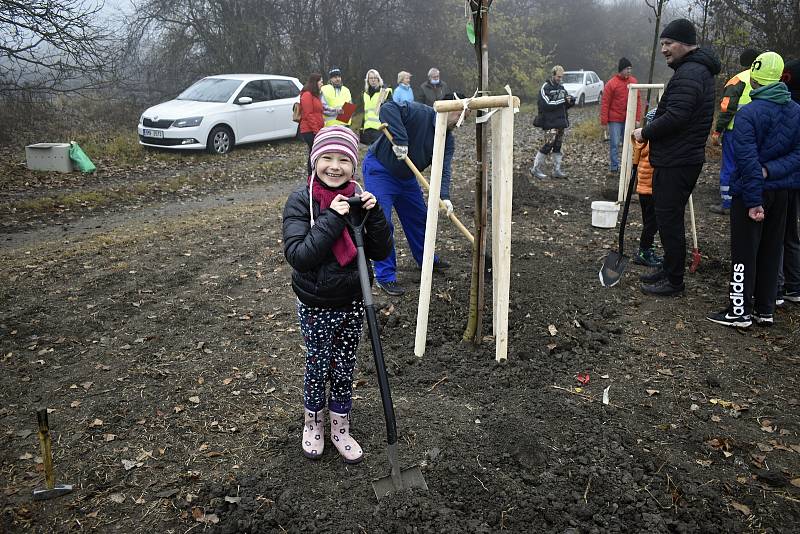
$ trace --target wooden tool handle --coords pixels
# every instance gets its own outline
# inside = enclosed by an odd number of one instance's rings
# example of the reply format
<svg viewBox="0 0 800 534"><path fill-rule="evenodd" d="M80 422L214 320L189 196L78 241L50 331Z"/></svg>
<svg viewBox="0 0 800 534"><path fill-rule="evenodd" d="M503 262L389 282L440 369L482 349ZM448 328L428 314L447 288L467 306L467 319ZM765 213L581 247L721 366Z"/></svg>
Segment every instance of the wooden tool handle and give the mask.
<svg viewBox="0 0 800 534"><path fill-rule="evenodd" d="M404 160L409 168L416 177L418 182L425 192L429 193L430 187L427 181L410 158L407 155ZM474 237L455 215L454 213L450 213L446 216L466 238L474 245ZM380 128L389 141L394 147L394 139L388 128L388 124L383 123ZM447 209L442 200L439 198L439 208L446 211Z"/></svg>
<svg viewBox="0 0 800 534"><path fill-rule="evenodd" d="M51 490L55 487L51 448L51 442L49 430L49 425L47 409L44 408L37 411L38 435L44 465L46 485L47 489Z"/></svg>

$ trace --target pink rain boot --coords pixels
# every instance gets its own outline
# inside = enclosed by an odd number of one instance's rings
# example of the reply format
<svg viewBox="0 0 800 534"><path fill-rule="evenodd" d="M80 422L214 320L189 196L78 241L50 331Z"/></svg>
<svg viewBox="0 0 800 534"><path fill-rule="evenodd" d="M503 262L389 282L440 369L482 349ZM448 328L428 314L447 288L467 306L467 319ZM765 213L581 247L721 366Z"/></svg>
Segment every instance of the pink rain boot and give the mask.
<svg viewBox="0 0 800 534"><path fill-rule="evenodd" d="M356 464L362 461L363 457L363 452L361 447L350 433L350 418L349 414L342 414L330 411L331 425L331 438L335 446L345 463L352 464Z"/></svg>
<svg viewBox="0 0 800 534"><path fill-rule="evenodd" d="M303 433L302 446L304 456L311 459L318 459L323 455L324 441L324 411L321 410L316 412L305 409L305 421Z"/></svg>

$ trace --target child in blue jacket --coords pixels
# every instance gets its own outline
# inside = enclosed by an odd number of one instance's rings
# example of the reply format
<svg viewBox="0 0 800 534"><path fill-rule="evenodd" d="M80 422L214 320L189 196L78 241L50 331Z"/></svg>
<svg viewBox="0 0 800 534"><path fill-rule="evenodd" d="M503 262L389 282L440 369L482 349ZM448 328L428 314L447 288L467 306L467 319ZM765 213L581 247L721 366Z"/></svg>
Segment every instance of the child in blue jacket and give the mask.
<svg viewBox="0 0 800 534"><path fill-rule="evenodd" d="M773 314L776 301L778 268L786 224L788 191L800 186L800 105L792 101L788 88L780 80L784 66L781 56L773 52L765 52L757 57L751 67L752 102L737 112L733 135L736 168L731 181L732 204L730 216L731 222L731 279L729 285L729 305L724 311L707 316L710 321L723 325L745 328L755 322L766 327L774 323Z"/></svg>

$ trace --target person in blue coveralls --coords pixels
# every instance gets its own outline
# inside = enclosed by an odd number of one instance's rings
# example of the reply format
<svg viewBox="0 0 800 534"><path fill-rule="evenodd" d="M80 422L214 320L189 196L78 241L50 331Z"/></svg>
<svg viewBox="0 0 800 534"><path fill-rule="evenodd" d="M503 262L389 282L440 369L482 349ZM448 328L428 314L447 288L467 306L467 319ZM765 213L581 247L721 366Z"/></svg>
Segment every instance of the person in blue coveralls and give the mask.
<svg viewBox="0 0 800 534"><path fill-rule="evenodd" d="M399 102L390 101L381 106L379 115L382 123L386 123L394 141L394 145L383 135L370 146L362 166L365 188L374 194L383 210L393 236L392 212L394 208L404 231L412 254L418 265L422 265L427 208L422 191L412 171L404 160L407 156L422 173L432 163L436 113L433 108L416 102ZM406 290L397 282L397 256L393 245L392 251L386 259L374 262L376 284L389 296L402 296ZM453 208L450 199L451 163L453 158L455 140L452 132L461 115L461 111L449 112L440 195L450 214ZM434 270L440 272L448 268L450 263L435 255ZM449 94L444 99L458 99L461 95Z"/></svg>

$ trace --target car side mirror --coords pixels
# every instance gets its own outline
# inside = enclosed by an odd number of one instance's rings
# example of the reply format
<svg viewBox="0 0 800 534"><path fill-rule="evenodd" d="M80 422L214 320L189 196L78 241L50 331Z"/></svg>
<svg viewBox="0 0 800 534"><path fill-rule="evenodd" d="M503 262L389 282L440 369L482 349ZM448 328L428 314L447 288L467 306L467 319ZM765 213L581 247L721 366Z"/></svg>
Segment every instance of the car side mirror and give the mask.
<svg viewBox="0 0 800 534"><path fill-rule="evenodd" d="M253 101L252 97L244 96L243 97L239 97L236 101L236 103L240 105L244 105L251 104Z"/></svg>

